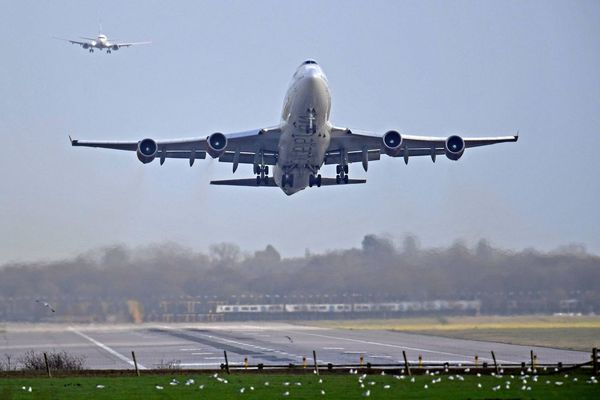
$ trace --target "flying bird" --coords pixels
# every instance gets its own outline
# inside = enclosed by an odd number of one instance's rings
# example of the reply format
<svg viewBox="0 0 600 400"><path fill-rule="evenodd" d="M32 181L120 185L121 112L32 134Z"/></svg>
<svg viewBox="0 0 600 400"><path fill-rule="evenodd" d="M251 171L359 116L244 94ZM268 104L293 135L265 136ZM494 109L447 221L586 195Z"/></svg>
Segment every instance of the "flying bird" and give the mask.
<svg viewBox="0 0 600 400"><path fill-rule="evenodd" d="M47 302L36 299L35 301L40 304L44 306L45 307L49 308L54 314L55 310L52 305Z"/></svg>
<svg viewBox="0 0 600 400"><path fill-rule="evenodd" d="M293 339L289 336L286 335L285 337L292 343L293 343Z"/></svg>

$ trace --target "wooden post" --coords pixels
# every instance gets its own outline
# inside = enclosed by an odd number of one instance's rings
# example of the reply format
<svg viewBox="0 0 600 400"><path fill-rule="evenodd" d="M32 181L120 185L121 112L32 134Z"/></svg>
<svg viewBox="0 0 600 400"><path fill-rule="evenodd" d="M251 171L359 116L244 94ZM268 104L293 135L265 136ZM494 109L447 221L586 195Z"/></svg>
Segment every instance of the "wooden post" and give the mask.
<svg viewBox="0 0 600 400"><path fill-rule="evenodd" d="M44 356L45 364L48 377L50 378L52 377L51 373L48 359L47 354L45 351L43 354Z"/></svg>
<svg viewBox="0 0 600 400"><path fill-rule="evenodd" d="M318 375L319 375L319 371L318 366L316 352L317 351L313 350L314 368L315 373Z"/></svg>
<svg viewBox="0 0 600 400"><path fill-rule="evenodd" d="M498 367L494 351L491 351L491 353L493 360L495 369L495 373L498 374Z"/></svg>
<svg viewBox="0 0 600 400"><path fill-rule="evenodd" d="M406 371L408 376L411 376L411 372L409 364L407 360L406 352L403 349L403 355L405 366Z"/></svg>
<svg viewBox="0 0 600 400"><path fill-rule="evenodd" d="M598 362L598 348L593 348L592 353L592 358L593 372L596 377L598 374L599 369Z"/></svg>
<svg viewBox="0 0 600 400"><path fill-rule="evenodd" d="M227 353L224 349L225 366L225 367L227 374L230 374L229 366L228 362Z"/></svg>
<svg viewBox="0 0 600 400"><path fill-rule="evenodd" d="M531 366L532 372L535 367L535 363L533 350L530 350L530 352Z"/></svg>
<svg viewBox="0 0 600 400"><path fill-rule="evenodd" d="M137 363L136 357L134 351L132 351L132 357L134 364L135 371L137 376L138 376L139 378L140 374Z"/></svg>

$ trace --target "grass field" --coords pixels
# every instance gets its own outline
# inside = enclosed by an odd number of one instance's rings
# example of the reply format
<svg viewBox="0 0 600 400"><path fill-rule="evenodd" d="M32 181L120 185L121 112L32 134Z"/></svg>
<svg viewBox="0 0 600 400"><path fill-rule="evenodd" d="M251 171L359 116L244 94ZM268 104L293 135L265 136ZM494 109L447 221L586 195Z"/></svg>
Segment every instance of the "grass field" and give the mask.
<svg viewBox="0 0 600 400"><path fill-rule="evenodd" d="M600 347L600 317L590 316L573 317L559 316L527 316L505 317L484 316L480 317L415 318L405 319L322 321L310 323L318 326L351 329L379 329L418 333L449 337L527 345L543 346L576 350L589 351L594 347Z"/></svg>
<svg viewBox="0 0 600 400"><path fill-rule="evenodd" d="M409 377L402 378L391 376L370 375L361 380L361 375L263 375L224 375L217 378L207 375L185 376L165 376L68 378L0 379L0 396L1 400L26 399L53 400L90 399L234 399L279 399L283 398L306 399L361 399L367 397L377 399L462 399L466 398L529 399L596 399L600 398L600 386L587 376L579 375L538 377L536 382L530 376L523 379L517 376L512 377L472 376L459 377L455 375L421 376L415 377L412 383ZM174 378L178 383L172 385Z"/></svg>

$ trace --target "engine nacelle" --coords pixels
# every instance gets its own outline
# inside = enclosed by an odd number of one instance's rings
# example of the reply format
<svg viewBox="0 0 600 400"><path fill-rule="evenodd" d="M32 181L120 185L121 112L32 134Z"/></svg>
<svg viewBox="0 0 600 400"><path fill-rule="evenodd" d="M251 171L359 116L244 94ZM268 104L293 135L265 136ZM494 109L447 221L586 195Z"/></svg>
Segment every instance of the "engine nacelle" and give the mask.
<svg viewBox="0 0 600 400"><path fill-rule="evenodd" d="M227 146L227 139L225 135L221 133L217 132L210 135L207 139L207 153L213 158L218 158L224 153Z"/></svg>
<svg viewBox="0 0 600 400"><path fill-rule="evenodd" d="M402 142L402 137L400 133L394 130L390 130L383 135L383 141L385 153L390 156L396 156L400 154Z"/></svg>
<svg viewBox="0 0 600 400"><path fill-rule="evenodd" d="M447 138L445 144L445 153L447 158L454 161L460 159L464 152L465 148L465 142L460 136L456 135L452 135Z"/></svg>
<svg viewBox="0 0 600 400"><path fill-rule="evenodd" d="M85 49L87 49L91 46L87 43L85 43L81 46Z"/></svg>
<svg viewBox="0 0 600 400"><path fill-rule="evenodd" d="M119 46L115 44L111 46L111 48L114 52L115 51L119 50Z"/></svg>
<svg viewBox="0 0 600 400"><path fill-rule="evenodd" d="M156 142L153 139L147 138L138 142L137 155L138 159L144 164L152 162L156 156L158 149Z"/></svg>

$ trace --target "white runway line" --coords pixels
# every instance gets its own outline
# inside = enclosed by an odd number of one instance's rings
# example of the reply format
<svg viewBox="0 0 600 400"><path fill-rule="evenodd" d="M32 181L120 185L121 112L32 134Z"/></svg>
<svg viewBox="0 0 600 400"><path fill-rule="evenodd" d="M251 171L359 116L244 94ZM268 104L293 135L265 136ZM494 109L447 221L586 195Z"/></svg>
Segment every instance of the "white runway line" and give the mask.
<svg viewBox="0 0 600 400"><path fill-rule="evenodd" d="M323 347L323 350L344 350L344 348L342 347Z"/></svg>
<svg viewBox="0 0 600 400"><path fill-rule="evenodd" d="M211 352L193 352L190 354L195 355L212 355L215 353Z"/></svg>
<svg viewBox="0 0 600 400"><path fill-rule="evenodd" d="M353 342L394 348L408 350L418 351L426 353L440 354L458 357L468 357L468 355L440 351L418 348L416 348L398 345L357 339L340 337L333 336L320 334L311 333L303 332L297 332L301 334L325 338L337 340L343 340ZM497 361L503 363L508 363L511 361L502 360L498 359ZM489 358L485 357L480 357L480 360L492 360Z"/></svg>
<svg viewBox="0 0 600 400"><path fill-rule="evenodd" d="M134 367L134 362L111 348L100 342L81 332L77 330L72 327L69 327L69 330L87 340L109 353L116 357ZM148 368L139 363L138 364L138 368L144 370Z"/></svg>

